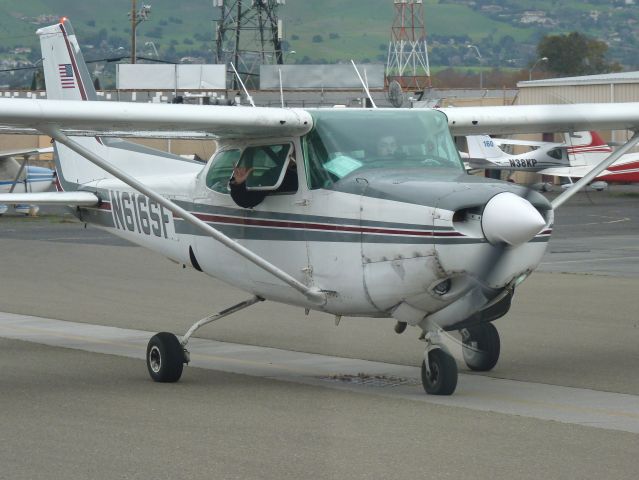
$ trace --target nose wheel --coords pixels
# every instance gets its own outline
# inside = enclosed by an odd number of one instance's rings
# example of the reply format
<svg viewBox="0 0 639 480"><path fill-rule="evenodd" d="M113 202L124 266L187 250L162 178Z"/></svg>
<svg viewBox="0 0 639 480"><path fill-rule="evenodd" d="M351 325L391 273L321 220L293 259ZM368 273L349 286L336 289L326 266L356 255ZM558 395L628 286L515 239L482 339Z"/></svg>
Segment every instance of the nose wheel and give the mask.
<svg viewBox="0 0 639 480"><path fill-rule="evenodd" d="M421 370L421 376L423 387L426 393L433 395L449 395L453 394L456 388L458 375L457 367L454 358L439 347L428 352L428 366L425 359L422 363Z"/></svg>
<svg viewBox="0 0 639 480"><path fill-rule="evenodd" d="M421 376L423 388L427 394L434 395L452 395L456 389L458 377L458 372L457 365L453 357L442 344L438 331L432 331L425 334L424 339L427 345L424 355L424 360L421 366Z"/></svg>

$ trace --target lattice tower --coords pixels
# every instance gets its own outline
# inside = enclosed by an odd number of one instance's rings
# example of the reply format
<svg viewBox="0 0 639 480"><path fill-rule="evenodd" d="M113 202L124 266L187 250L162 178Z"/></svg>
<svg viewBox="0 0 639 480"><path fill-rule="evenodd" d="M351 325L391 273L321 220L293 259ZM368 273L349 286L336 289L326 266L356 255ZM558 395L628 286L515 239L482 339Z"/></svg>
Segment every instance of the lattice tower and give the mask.
<svg viewBox="0 0 639 480"><path fill-rule="evenodd" d="M423 0L393 0L395 11L395 16L391 31L391 39L389 43L386 71L387 84L396 79L402 87L410 89L422 89L431 86L430 71L427 49L427 45L424 16Z"/></svg>
<svg viewBox="0 0 639 480"><path fill-rule="evenodd" d="M246 86L255 86L259 77L259 64L283 64L282 45L282 22L278 19L278 6L285 4L285 0L213 0L213 5L219 9L219 17L216 28L216 39L215 60L218 64L233 62ZM237 79L231 75L231 88L238 88Z"/></svg>

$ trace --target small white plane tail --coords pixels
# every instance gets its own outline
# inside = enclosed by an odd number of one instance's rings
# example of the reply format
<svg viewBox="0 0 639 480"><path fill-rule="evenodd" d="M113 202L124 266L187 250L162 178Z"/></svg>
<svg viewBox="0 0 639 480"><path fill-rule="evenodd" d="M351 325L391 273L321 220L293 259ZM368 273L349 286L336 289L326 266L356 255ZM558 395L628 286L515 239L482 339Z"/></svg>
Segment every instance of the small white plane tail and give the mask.
<svg viewBox="0 0 639 480"><path fill-rule="evenodd" d="M492 138L486 135L477 135L475 136L467 136L468 152L470 158L481 159L491 159L504 157L505 153L496 145Z"/></svg>
<svg viewBox="0 0 639 480"><path fill-rule="evenodd" d="M48 99L59 100L98 101L98 97L72 27L67 18L62 18L59 23L39 29L37 33L40 38L47 95ZM92 151L113 165L131 175L138 177L157 172L172 174L190 173L201 170L202 164L198 162L190 162L176 155L128 142L118 138L102 137L71 137L73 141ZM54 155L58 177L58 190L76 191L80 186L103 179L113 179L112 175L92 163L66 146L56 142Z"/></svg>
<svg viewBox="0 0 639 480"><path fill-rule="evenodd" d="M40 39L43 61L43 65L48 99L65 100L97 100L97 95L70 22L66 18L62 18L58 24L42 28L36 32Z"/></svg>

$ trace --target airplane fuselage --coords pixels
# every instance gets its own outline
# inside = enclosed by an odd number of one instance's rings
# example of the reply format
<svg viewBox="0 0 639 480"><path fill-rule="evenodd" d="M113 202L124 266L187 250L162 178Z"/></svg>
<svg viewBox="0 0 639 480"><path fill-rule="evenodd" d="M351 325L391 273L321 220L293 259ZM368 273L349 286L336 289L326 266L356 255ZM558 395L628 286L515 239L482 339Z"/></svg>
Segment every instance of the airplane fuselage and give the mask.
<svg viewBox="0 0 639 480"><path fill-rule="evenodd" d="M327 293L327 302L320 310L339 315L389 317L393 308L402 302L426 313L437 311L457 299L468 285L473 269L490 251L478 221L456 221L455 212L480 206L497 193L514 188L505 182L484 182L466 175L442 176L438 179L416 179L414 173L392 173L404 193L396 198L366 195L365 188L376 185L380 171L358 178L362 186L360 193L326 189L308 190L302 187L294 194L272 194L254 209L239 208L228 195L207 189L203 182L206 167L200 174L173 179L171 190L155 184L151 176L144 183L290 274L304 284L316 286ZM191 266L237 287L269 299L310 308L319 308L267 273L177 217L160 205L116 180L101 180L94 187L103 201L98 208L79 208L79 217L128 240L156 251L179 263ZM508 253L508 266L492 279L495 286L503 286L534 269L543 256L550 234L549 227L527 243ZM451 278L451 289L443 295L435 293L434 287ZM429 204L417 203L417 196L428 198ZM358 181L353 179L353 187L357 189Z"/></svg>

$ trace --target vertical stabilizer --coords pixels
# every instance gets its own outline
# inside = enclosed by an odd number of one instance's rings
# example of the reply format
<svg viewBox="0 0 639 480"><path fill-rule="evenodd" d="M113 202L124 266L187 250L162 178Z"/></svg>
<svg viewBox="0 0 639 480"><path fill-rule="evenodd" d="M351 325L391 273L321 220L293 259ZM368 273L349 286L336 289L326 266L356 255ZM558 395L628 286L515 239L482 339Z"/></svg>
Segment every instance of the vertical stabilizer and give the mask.
<svg viewBox="0 0 639 480"><path fill-rule="evenodd" d="M64 18L57 24L42 28L36 31L40 38L47 93L47 98L57 100L97 101L98 98L81 52L78 42L68 19ZM179 157L171 154L110 137L75 136L70 139L104 159L114 166L134 176L146 175L159 171L176 174L199 172L203 165L185 161ZM59 190L72 191L104 179L112 179L113 176L66 146L55 141L54 149L57 174L57 186Z"/></svg>
<svg viewBox="0 0 639 480"><path fill-rule="evenodd" d="M76 100L97 100L97 96L88 70L72 27L68 19L62 18L58 24L39 29L37 33L40 38L47 94L47 99Z"/></svg>
<svg viewBox="0 0 639 480"><path fill-rule="evenodd" d="M564 133L564 141L567 146L567 152L569 160L571 166L597 165L612 153L612 149L601 137L597 132L591 131L581 131L583 132Z"/></svg>
<svg viewBox="0 0 639 480"><path fill-rule="evenodd" d="M491 137L484 135L478 135L476 136L467 136L468 152L470 158L481 159L492 159L504 157L505 153L497 146Z"/></svg>

